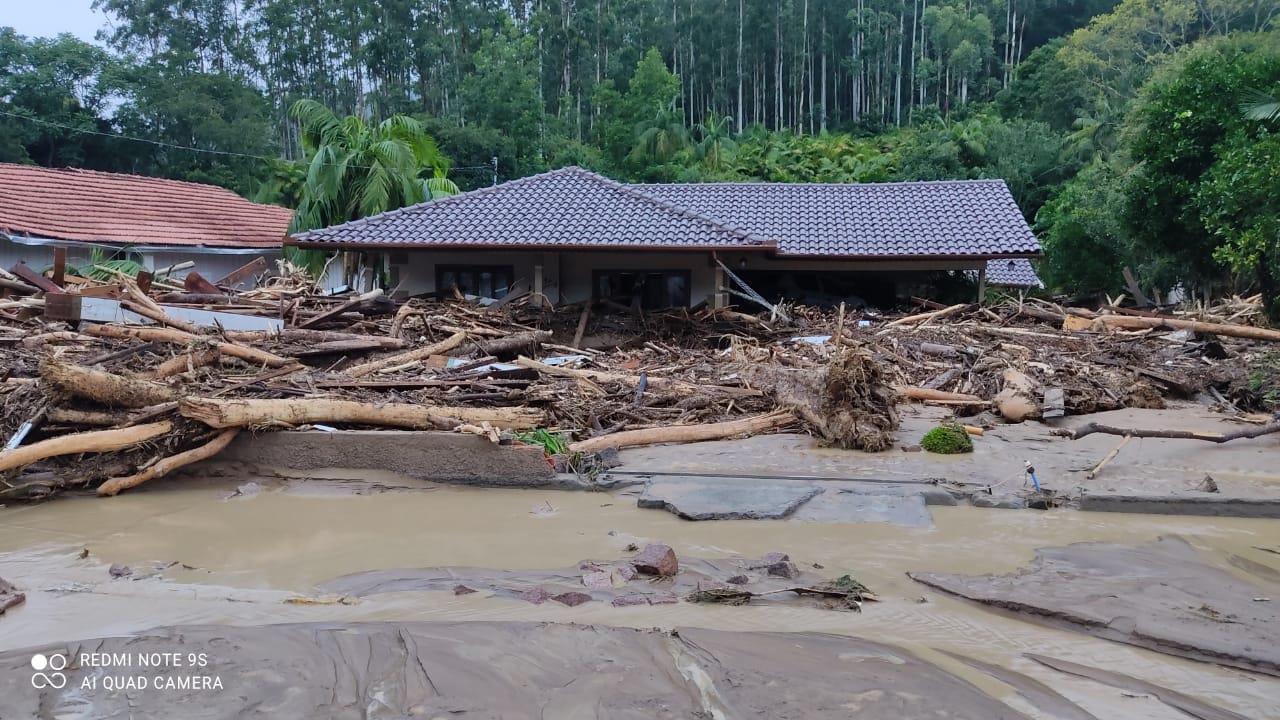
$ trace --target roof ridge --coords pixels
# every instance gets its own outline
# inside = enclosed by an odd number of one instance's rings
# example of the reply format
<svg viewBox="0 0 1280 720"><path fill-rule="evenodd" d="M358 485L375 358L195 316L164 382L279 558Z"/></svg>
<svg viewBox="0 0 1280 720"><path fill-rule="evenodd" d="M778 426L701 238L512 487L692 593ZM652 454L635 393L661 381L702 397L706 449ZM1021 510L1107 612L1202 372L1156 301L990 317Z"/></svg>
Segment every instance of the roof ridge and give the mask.
<svg viewBox="0 0 1280 720"><path fill-rule="evenodd" d="M651 187L715 186L722 187L781 187L814 188L831 187L844 188L895 187L921 185L960 185L999 184L1007 186L1007 182L1001 178L974 178L968 179L921 180L872 182L815 182L817 183L770 181L718 181L696 182L634 183L627 183L628 187L636 188Z"/></svg>
<svg viewBox="0 0 1280 720"><path fill-rule="evenodd" d="M609 188L636 198L669 212L673 212L698 221L715 229L731 234L754 244L776 244L776 240L753 233L728 222L703 214L665 199L654 196L639 190L628 184L624 184L578 166L571 165L559 170L568 171L604 185Z"/></svg>

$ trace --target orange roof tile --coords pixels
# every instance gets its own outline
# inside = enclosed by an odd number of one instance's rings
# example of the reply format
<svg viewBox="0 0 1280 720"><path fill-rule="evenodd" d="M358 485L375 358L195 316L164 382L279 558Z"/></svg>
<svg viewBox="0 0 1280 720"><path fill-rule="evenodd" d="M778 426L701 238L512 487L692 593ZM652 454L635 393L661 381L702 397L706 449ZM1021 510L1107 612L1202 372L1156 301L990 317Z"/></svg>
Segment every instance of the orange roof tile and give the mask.
<svg viewBox="0 0 1280 720"><path fill-rule="evenodd" d="M56 169L0 163L0 232L54 239L141 245L240 247L280 247L291 220L293 211L282 207L254 203L217 186L164 179L75 169Z"/></svg>

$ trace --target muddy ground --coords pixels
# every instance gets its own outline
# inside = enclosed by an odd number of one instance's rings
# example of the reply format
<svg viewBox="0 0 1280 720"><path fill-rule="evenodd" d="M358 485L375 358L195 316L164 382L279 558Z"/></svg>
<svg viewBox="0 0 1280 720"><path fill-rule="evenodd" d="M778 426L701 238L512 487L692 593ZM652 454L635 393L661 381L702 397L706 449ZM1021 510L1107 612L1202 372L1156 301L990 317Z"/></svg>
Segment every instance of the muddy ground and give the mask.
<svg viewBox="0 0 1280 720"><path fill-rule="evenodd" d="M0 674L28 681L32 672L20 664L26 649L92 638L129 636L163 626L214 625L209 633L236 636L225 628L308 622L363 633L353 623L555 622L606 627L715 629L736 633L826 633L887 646L973 685L1010 717L1184 718L1158 695L1058 671L1027 657L1034 654L1095 668L1119 668L1139 682L1185 694L1216 709L1251 718L1280 717L1280 679L1157 652L996 612L913 582L906 572L1012 573L1032 562L1035 549L1088 541L1141 544L1175 532L1193 544L1211 566L1241 580L1258 583L1256 567L1246 573L1239 559L1280 572L1280 556L1257 548L1277 546L1275 521L1257 519L1141 516L1070 511L1014 512L934 505L930 526L866 523L726 521L694 524L664 512L638 509L631 496L579 492L443 487L387 476L342 481L223 478L177 480L107 501L86 497L0 511L0 576L14 580L29 599L0 618L0 649L19 652ZM409 588L342 600L339 577L400 570L467 567L536 578L543 568L574 568L583 557L620 563L631 556L627 546L666 541L693 568L699 559L758 558L771 551L786 551L804 571L828 577L851 573L882 597L856 614L789 602L731 607L680 603L618 607L602 600L571 607L553 601L536 604L486 588L459 596L450 590ZM181 647L201 647L241 669L253 692L264 691L270 680L245 668L235 647L206 638ZM330 676L306 672L307 682L288 680L300 695L328 687ZM773 678L781 686L806 680L788 669ZM135 709L156 701L149 692L130 696ZM209 691L197 699L210 709L222 706ZM1045 706L1044 687L1066 701ZM112 578L110 566L129 566L130 575ZM571 684L560 701L582 701ZM309 667L288 662L281 678ZM529 703L559 701L544 695L527 695ZM839 702L859 704L863 695L852 693Z"/></svg>

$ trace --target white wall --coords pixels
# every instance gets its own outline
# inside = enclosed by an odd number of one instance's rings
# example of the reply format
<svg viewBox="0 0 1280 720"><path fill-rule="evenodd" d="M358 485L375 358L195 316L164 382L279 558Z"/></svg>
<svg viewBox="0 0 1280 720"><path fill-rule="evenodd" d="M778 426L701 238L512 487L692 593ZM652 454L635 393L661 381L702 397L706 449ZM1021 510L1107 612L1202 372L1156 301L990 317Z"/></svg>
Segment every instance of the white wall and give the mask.
<svg viewBox="0 0 1280 720"><path fill-rule="evenodd" d="M137 253L132 253L131 257L139 260L147 269L152 270L191 260L196 263L193 268L175 272L173 278L180 279L193 269L212 282L260 256L266 258L268 270L273 273L277 270L275 261L280 257L280 250L271 250L232 254L202 252L203 248L176 248L171 250ZM29 245L14 242L6 238L0 238L0 266L7 270L21 260L40 273L53 265L54 248L49 245ZM89 263L91 255L91 248L81 245L68 246L68 264L75 266Z"/></svg>

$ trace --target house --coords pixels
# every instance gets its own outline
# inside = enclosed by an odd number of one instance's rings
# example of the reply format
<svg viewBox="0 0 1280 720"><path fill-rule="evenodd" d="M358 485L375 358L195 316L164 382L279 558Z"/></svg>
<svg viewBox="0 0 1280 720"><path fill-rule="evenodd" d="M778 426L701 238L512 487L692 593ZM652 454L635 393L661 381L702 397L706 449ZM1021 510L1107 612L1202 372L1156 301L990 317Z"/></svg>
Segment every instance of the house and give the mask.
<svg viewBox="0 0 1280 720"><path fill-rule="evenodd" d="M345 251L347 273L327 280L333 285L350 282L353 267L381 274L385 285L401 295L430 294L457 288L464 293L499 298L518 286L543 294L552 304L604 299L648 308L729 304L739 278L768 299L844 300L855 296L880 305L923 292L940 278L961 278L969 271L984 279L990 262L1015 264L1035 279L1026 259L1040 255L1040 247L1002 180L866 184L687 183L683 184L621 184L580 168L566 168L293 236L287 241L300 247Z"/></svg>
<svg viewBox="0 0 1280 720"><path fill-rule="evenodd" d="M253 203L228 190L209 185L131 175L72 169L56 169L0 163L0 266L7 269L21 261L41 272L53 263L55 248L66 248L69 266L85 265L95 253L128 257L153 270L193 260L194 268L173 273L180 278L190 269L213 281L263 255L270 262L279 257L293 212L285 208Z"/></svg>

